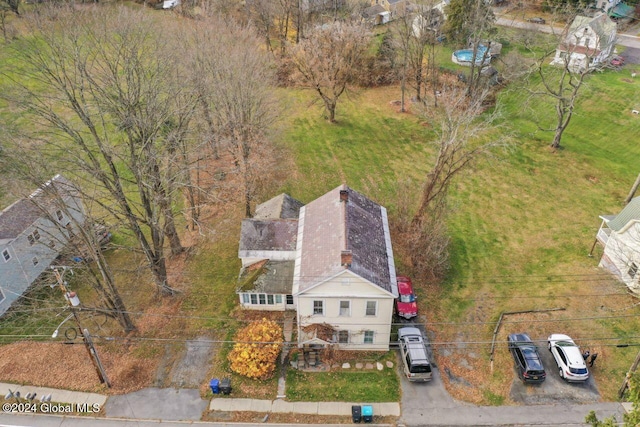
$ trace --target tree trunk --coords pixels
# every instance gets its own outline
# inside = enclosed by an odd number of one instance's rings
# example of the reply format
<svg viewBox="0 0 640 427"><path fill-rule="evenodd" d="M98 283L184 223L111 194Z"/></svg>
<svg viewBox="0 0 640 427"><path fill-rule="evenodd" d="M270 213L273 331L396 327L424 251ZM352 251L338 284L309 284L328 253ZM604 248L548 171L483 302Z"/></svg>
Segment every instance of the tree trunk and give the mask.
<svg viewBox="0 0 640 427"><path fill-rule="evenodd" d="M178 234L176 229L172 211L170 207L166 207L164 210L164 217L165 223L164 230L165 234L169 239L171 250L171 255L175 256L179 254L184 251L184 247L182 245Z"/></svg>

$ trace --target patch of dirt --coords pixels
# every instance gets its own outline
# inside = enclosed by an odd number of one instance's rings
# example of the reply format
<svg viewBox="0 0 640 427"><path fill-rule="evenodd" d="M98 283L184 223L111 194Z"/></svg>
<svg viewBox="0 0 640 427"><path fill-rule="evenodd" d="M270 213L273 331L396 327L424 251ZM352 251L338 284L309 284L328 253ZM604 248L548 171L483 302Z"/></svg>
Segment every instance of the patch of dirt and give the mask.
<svg viewBox="0 0 640 427"><path fill-rule="evenodd" d="M157 364L155 360L135 355L131 351L123 353L121 347L96 345L97 351L112 386L109 389L99 383L96 371L88 356L83 344L70 345L59 343L21 342L0 346L0 381L46 387L109 394L120 394L142 389L152 381Z"/></svg>

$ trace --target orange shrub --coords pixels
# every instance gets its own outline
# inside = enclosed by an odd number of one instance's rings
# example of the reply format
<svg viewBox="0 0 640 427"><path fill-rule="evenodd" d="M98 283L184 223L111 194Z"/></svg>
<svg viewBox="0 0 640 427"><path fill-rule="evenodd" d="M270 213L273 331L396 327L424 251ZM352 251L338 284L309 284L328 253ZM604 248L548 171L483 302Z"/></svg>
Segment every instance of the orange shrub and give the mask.
<svg viewBox="0 0 640 427"><path fill-rule="evenodd" d="M277 358L282 348L283 336L282 327L273 321L264 318L261 320L252 322L236 334L235 339L236 343L228 356L230 364L231 370L239 374L250 378L264 380L272 377L275 371Z"/></svg>

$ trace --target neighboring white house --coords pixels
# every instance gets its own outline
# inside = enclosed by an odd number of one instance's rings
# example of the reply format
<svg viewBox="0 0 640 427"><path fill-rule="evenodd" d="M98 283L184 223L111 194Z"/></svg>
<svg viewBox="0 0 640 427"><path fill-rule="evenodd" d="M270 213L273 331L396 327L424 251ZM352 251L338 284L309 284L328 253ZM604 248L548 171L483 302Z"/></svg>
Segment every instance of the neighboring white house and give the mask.
<svg viewBox="0 0 640 427"><path fill-rule="evenodd" d="M599 9L605 12L605 13L619 4L623 0L596 0L596 9Z"/></svg>
<svg viewBox="0 0 640 427"><path fill-rule="evenodd" d="M272 214L267 218L243 220L239 255L244 260L238 290L241 306L251 309L272 310L297 309L298 346L318 346L334 345L342 349L361 350L388 350L395 299L397 295L396 277L386 209L345 185L341 185L305 206L300 207L288 196L282 195L260 206L257 211L267 204L299 207L299 220L291 219L293 209L287 209L289 217L285 218ZM295 252L291 257L292 237L292 226L296 222L297 228L293 237Z"/></svg>
<svg viewBox="0 0 640 427"><path fill-rule="evenodd" d="M597 235L597 240L605 247L599 266L608 270L627 285L633 292L640 292L639 277L638 270L640 266L640 196L631 200L618 215L601 215L602 223Z"/></svg>
<svg viewBox="0 0 640 427"><path fill-rule="evenodd" d="M580 71L593 68L607 61L613 53L617 35L617 25L605 14L601 13L594 17L577 16L566 31L562 41L556 50L556 54L551 64L564 66L566 63L571 71Z"/></svg>
<svg viewBox="0 0 640 427"><path fill-rule="evenodd" d="M56 176L26 198L17 201L0 212L0 314L4 313L27 289L42 272L46 270L65 245L76 224L83 224L85 216L84 208L80 198L69 182L60 175Z"/></svg>

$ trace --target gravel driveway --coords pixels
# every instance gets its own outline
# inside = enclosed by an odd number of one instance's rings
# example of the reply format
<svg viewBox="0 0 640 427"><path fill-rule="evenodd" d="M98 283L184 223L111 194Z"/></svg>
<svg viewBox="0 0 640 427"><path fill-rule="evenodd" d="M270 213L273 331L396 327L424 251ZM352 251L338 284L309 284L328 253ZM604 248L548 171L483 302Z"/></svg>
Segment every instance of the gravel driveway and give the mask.
<svg viewBox="0 0 640 427"><path fill-rule="evenodd" d="M544 346L540 346L538 350L547 375L545 381L540 384L524 384L518 377L515 368L513 370L513 381L510 393L510 398L516 402L528 405L557 404L582 404L599 402L600 395L592 375L585 383L569 383L560 378L556 363L550 351Z"/></svg>

